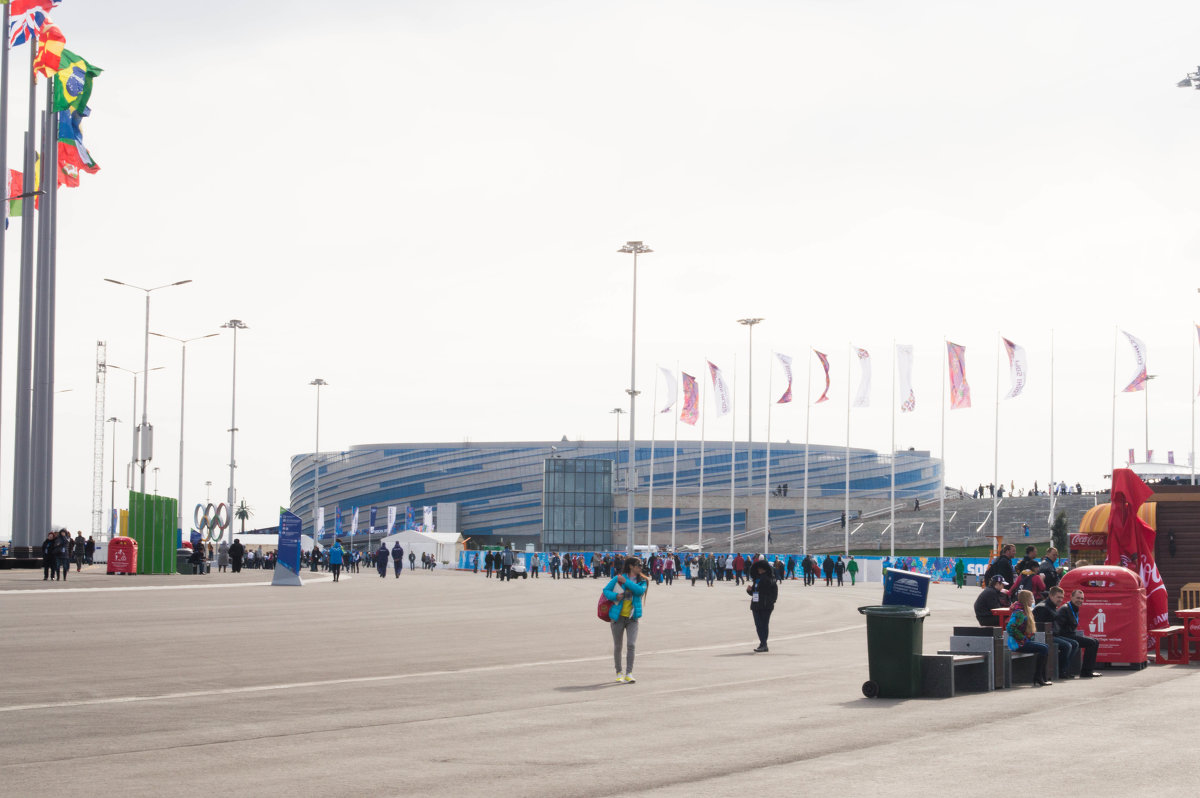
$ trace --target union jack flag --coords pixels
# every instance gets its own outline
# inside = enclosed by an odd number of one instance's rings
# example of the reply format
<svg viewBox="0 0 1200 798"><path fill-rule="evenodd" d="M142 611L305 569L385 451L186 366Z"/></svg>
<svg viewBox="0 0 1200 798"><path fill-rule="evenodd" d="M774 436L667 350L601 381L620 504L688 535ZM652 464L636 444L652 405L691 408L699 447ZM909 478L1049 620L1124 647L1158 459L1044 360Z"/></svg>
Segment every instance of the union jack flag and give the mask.
<svg viewBox="0 0 1200 798"><path fill-rule="evenodd" d="M10 46L15 47L37 38L38 31L47 20L47 12L59 4L60 0L12 0L10 10L10 19L9 32Z"/></svg>

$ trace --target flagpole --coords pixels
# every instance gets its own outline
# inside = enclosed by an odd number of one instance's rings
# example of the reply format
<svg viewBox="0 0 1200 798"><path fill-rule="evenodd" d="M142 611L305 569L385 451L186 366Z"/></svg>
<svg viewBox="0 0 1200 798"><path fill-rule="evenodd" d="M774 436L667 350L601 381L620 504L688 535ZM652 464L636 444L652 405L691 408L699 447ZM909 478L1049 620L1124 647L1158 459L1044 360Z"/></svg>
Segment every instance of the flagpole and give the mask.
<svg viewBox="0 0 1200 798"><path fill-rule="evenodd" d="M704 495L705 460L706 421L707 409L707 387L709 375L703 372L709 370L707 357L705 358L704 371L701 372L702 393L701 402L701 436L698 513L698 550L703 551L703 541L702 537L703 527Z"/></svg>
<svg viewBox="0 0 1200 798"><path fill-rule="evenodd" d="M944 507L946 463L945 446L946 388L946 377L948 369L948 361L941 370L940 429L940 445L942 462L940 484L939 521L939 558L944 557L944 536L945 518ZM943 356L947 356L947 348L948 342L944 335L943 340Z"/></svg>
<svg viewBox="0 0 1200 798"><path fill-rule="evenodd" d="M1191 396L1191 434L1189 450L1189 456L1191 472L1190 484L1194 486L1196 482L1195 473L1195 411L1197 390L1196 385L1196 356L1195 352L1197 344L1196 327L1194 321L1190 334L1192 341L1192 371L1190 392ZM2 268L2 261L0 261L0 268Z"/></svg>
<svg viewBox="0 0 1200 798"><path fill-rule="evenodd" d="M673 412L674 418L674 439L672 465L671 536L671 544L673 550L676 544L677 487L678 441L678 433L679 411ZM678 379L679 371L679 364L677 360L676 374Z"/></svg>
<svg viewBox="0 0 1200 798"><path fill-rule="evenodd" d="M772 356L769 360L768 367L768 390L767 397L768 407L766 445L766 457L764 491L764 543L763 554L769 553L770 536L769 527L770 468L771 432L771 420L773 404L773 362L775 353L772 349Z"/></svg>
<svg viewBox="0 0 1200 798"><path fill-rule="evenodd" d="M811 406L811 367L812 349L810 345L806 363L807 369L806 406L806 416L804 454L804 471L802 517L802 553L807 555L808 507L809 463L809 441Z"/></svg>
<svg viewBox="0 0 1200 798"><path fill-rule="evenodd" d="M994 472L993 511L992 515L993 525L993 538L995 543L999 544L998 531L998 514L999 494L1001 487L998 477L998 445L1000 381L1000 336L997 332L996 350L995 389L994 434Z"/></svg>
<svg viewBox="0 0 1200 798"><path fill-rule="evenodd" d="M1113 371L1111 425L1110 474L1110 496L1112 487L1112 474L1115 469L1115 421L1117 386L1117 351L1119 328L1114 327L1114 367Z"/></svg>
<svg viewBox="0 0 1200 798"><path fill-rule="evenodd" d="M733 382L730 412L731 418L731 453L730 476L730 553L734 551L736 476L736 390L737 384L736 353L733 357L733 365L732 374Z"/></svg>
<svg viewBox="0 0 1200 798"><path fill-rule="evenodd" d="M659 413L657 403L658 365L656 364L655 372L654 387L652 391L652 419L651 428L652 432L649 466L648 503L647 532L647 546L652 546L654 474L654 466L656 435L656 420Z"/></svg>
<svg viewBox="0 0 1200 798"><path fill-rule="evenodd" d="M844 522L843 526L844 536L844 553L848 556L849 531L850 523L850 423L851 389L850 379L853 349L853 345L848 343L847 354L847 378L846 423L845 470Z"/></svg>
<svg viewBox="0 0 1200 798"><path fill-rule="evenodd" d="M892 354L893 353L891 390L891 461L890 484L890 527L891 531L890 544L890 556L894 558L895 554L895 504L896 498L895 494L896 452L895 436L896 416L895 400L896 396L896 348L895 339L893 339Z"/></svg>
<svg viewBox="0 0 1200 798"><path fill-rule="evenodd" d="M7 131L8 124L9 51L8 34L10 19L10 6L6 1L2 11L4 39L0 44L0 179L5 187L4 225L0 226L0 386L3 382L3 323L5 259L7 223L9 209L8 200L9 191L8 186L8 161L7 157L8 139ZM29 540L30 548L33 540Z"/></svg>
<svg viewBox="0 0 1200 798"><path fill-rule="evenodd" d="M1050 336L1051 340L1050 361L1050 483L1049 487L1050 505L1050 512L1048 521L1052 526L1054 519L1054 513L1056 501L1056 492L1054 478L1054 398L1054 358L1055 352L1054 331L1051 327Z"/></svg>

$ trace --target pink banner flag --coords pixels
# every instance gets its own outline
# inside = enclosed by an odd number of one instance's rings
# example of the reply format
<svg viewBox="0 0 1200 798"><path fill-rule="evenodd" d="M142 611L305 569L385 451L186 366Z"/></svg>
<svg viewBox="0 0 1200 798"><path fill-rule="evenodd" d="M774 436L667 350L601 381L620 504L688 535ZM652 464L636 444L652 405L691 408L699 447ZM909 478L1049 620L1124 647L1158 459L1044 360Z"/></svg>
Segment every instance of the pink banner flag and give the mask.
<svg viewBox="0 0 1200 798"><path fill-rule="evenodd" d="M683 401L680 417L681 421L693 426L697 423L699 416L699 389L697 381L694 377L686 373L682 373Z"/></svg>
<svg viewBox="0 0 1200 798"><path fill-rule="evenodd" d="M1128 464L1131 465L1135 462L1135 453L1133 448L1128 449Z"/></svg>
<svg viewBox="0 0 1200 798"><path fill-rule="evenodd" d="M1168 459L1168 464L1173 465L1175 464L1175 458L1173 450L1169 450L1167 455Z"/></svg>
<svg viewBox="0 0 1200 798"><path fill-rule="evenodd" d="M1146 348L1144 342L1129 333L1122 331L1133 349L1137 367L1137 371L1129 383L1122 392L1135 392L1145 390L1148 377L1146 361Z"/></svg>
<svg viewBox="0 0 1200 798"><path fill-rule="evenodd" d="M1150 463L1153 462L1153 451L1155 451L1151 449L1146 449L1146 463Z"/></svg>
<svg viewBox="0 0 1200 798"><path fill-rule="evenodd" d="M825 386L824 391L820 397L814 402L818 404L829 400L828 393L831 384L830 377L830 364L827 355L814 349L814 352L820 361L824 370L825 378Z"/></svg>
<svg viewBox="0 0 1200 798"><path fill-rule="evenodd" d="M948 364L951 387L950 405L951 409L970 408L971 404L970 389L965 376L965 347L947 341Z"/></svg>
<svg viewBox="0 0 1200 798"><path fill-rule="evenodd" d="M710 372L713 385L716 408L716 417L722 417L731 411L731 395L720 369L715 364L708 362Z"/></svg>
<svg viewBox="0 0 1200 798"><path fill-rule="evenodd" d="M793 382L792 361L792 357L776 352L776 356L780 361L785 373L787 380L787 384L786 389L777 403L790 403L792 400L792 390Z"/></svg>

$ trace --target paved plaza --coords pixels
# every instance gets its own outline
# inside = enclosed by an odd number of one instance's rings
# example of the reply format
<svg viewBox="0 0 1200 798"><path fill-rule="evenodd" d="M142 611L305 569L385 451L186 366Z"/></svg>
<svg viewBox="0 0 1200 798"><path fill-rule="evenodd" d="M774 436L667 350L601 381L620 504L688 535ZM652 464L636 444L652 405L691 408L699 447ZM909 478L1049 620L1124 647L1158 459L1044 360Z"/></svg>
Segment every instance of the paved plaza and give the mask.
<svg viewBox="0 0 1200 798"><path fill-rule="evenodd" d="M15 796L378 796L657 796L732 795L777 790L778 794L919 795L987 792L989 783L1010 791L1026 772L1031 783L1056 795L1194 794L1200 767L1187 749L1200 700L1200 665L1107 673L1104 678L938 700L867 700L859 690L867 675L864 620L855 607L879 601L880 585L804 588L798 580L781 586L768 655L750 653L756 642L746 594L730 585L652 587L645 605L633 685L614 684L609 628L594 615L601 581L520 580L510 584L467 573L406 571L399 580L365 571L334 584L324 575L302 588L270 588L266 571L206 576L107 577L97 565L63 584L42 582L41 571L0 572L0 642L4 678L0 693L0 793ZM945 646L952 626L971 623L975 590L933 585L924 640L927 654Z"/></svg>

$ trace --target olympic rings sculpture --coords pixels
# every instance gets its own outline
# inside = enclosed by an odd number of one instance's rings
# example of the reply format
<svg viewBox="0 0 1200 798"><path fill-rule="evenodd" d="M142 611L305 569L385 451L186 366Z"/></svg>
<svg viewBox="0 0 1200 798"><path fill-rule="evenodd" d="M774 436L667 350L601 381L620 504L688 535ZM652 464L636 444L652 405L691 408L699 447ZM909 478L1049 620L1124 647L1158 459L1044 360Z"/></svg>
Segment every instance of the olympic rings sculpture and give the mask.
<svg viewBox="0 0 1200 798"><path fill-rule="evenodd" d="M219 542L223 538L225 530L230 526L230 514L228 506L224 503L215 505L211 502L207 504L197 504L194 511L194 520L197 531L203 533L205 541Z"/></svg>

